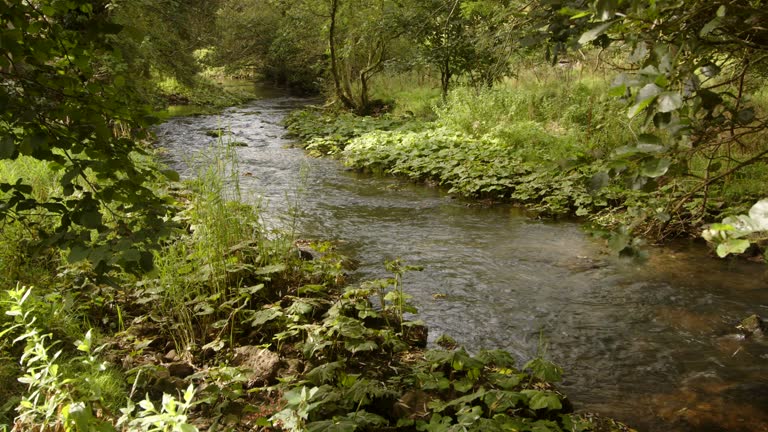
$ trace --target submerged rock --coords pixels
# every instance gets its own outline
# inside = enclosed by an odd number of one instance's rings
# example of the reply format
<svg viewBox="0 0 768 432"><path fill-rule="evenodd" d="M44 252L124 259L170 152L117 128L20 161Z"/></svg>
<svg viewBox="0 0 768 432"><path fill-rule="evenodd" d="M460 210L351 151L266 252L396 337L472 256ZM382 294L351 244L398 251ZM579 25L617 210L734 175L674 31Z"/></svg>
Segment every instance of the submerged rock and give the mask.
<svg viewBox="0 0 768 432"><path fill-rule="evenodd" d="M758 315L754 314L744 319L743 319L737 327L745 336L762 336L765 331L765 322Z"/></svg>

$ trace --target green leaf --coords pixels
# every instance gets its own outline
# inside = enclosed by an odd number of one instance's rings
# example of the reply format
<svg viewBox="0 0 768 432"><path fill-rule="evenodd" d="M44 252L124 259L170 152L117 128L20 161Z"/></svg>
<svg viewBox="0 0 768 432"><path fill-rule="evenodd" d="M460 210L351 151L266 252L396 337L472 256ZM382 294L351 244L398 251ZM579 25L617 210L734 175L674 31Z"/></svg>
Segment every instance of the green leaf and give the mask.
<svg viewBox="0 0 768 432"><path fill-rule="evenodd" d="M602 24L601 24L594 28L582 34L578 41L579 45L584 45L596 39L601 35L607 31L610 26L613 25L613 22L607 22Z"/></svg>
<svg viewBox="0 0 768 432"><path fill-rule="evenodd" d="M457 391L461 393L465 393L470 390L474 387L474 382L468 379L464 378L453 382L453 388Z"/></svg>
<svg viewBox="0 0 768 432"><path fill-rule="evenodd" d="M556 410L562 409L562 403L559 397L556 393L550 391L530 390L524 390L520 392L529 397L528 405L532 409L537 410L539 409Z"/></svg>
<svg viewBox="0 0 768 432"><path fill-rule="evenodd" d="M306 379L311 383L318 386L327 383L334 381L338 371L343 370L345 366L345 361L337 361L328 363L318 366L313 369L306 375Z"/></svg>
<svg viewBox="0 0 768 432"><path fill-rule="evenodd" d="M524 365L523 369L529 369L535 377L541 380L549 382L559 382L562 378L562 369L553 363L538 356L537 358L533 359Z"/></svg>
<svg viewBox="0 0 768 432"><path fill-rule="evenodd" d="M592 14L590 11L583 11L570 16L571 21L572 20L574 20L589 16Z"/></svg>
<svg viewBox="0 0 768 432"><path fill-rule="evenodd" d="M722 18L719 16L717 16L704 25L700 31L699 34L700 37L705 37L709 35L713 31L721 26L722 22Z"/></svg>
<svg viewBox="0 0 768 432"><path fill-rule="evenodd" d="M745 239L728 239L717 246L716 252L719 257L723 258L730 254L740 254L745 252L750 246L750 242Z"/></svg>
<svg viewBox="0 0 768 432"><path fill-rule="evenodd" d="M266 323L284 315L282 311L279 306L275 306L270 308L259 311L254 314L252 318L251 324L253 327L262 325Z"/></svg>
<svg viewBox="0 0 768 432"><path fill-rule="evenodd" d="M373 351L377 349L378 345L375 341L371 340L346 340L345 343L345 348L352 353Z"/></svg>
<svg viewBox="0 0 768 432"><path fill-rule="evenodd" d="M679 109L683 104L682 97L679 93L671 92L666 92L659 95L658 100L658 111L664 113L670 112Z"/></svg>
<svg viewBox="0 0 768 432"><path fill-rule="evenodd" d="M671 160L667 158L660 159L652 159L647 161L642 167L641 174L646 177L655 178L662 176L667 173L671 165Z"/></svg>
<svg viewBox="0 0 768 432"><path fill-rule="evenodd" d="M69 263L75 263L86 259L89 257L91 250L83 246L77 245L73 245L70 249L69 255L68 255L67 259Z"/></svg>
<svg viewBox="0 0 768 432"><path fill-rule="evenodd" d="M287 266L284 264L277 264L265 266L255 270L253 273L256 275L265 275L282 272L286 270Z"/></svg>
<svg viewBox="0 0 768 432"><path fill-rule="evenodd" d="M176 182L180 181L180 176L178 172L174 170L162 170L161 172L167 179L171 181Z"/></svg>
<svg viewBox="0 0 768 432"><path fill-rule="evenodd" d="M609 89L608 95L611 97L622 97L626 95L627 93L627 88L626 84L619 84L621 85L614 86Z"/></svg>
<svg viewBox="0 0 768 432"><path fill-rule="evenodd" d="M97 229L102 226L102 214L96 210L88 211L82 213L79 218L79 224L86 228L91 229Z"/></svg>
<svg viewBox="0 0 768 432"><path fill-rule="evenodd" d="M629 109L628 116L629 118L633 118L648 107L652 103L656 100L657 96L662 92L662 88L654 84L646 84L638 93L636 100L636 104Z"/></svg>

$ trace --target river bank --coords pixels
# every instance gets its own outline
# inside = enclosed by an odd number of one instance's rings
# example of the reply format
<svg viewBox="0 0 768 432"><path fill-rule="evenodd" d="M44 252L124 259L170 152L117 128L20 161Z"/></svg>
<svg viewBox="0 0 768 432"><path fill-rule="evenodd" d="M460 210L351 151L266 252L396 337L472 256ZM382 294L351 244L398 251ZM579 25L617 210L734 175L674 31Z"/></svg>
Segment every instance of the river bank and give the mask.
<svg viewBox="0 0 768 432"><path fill-rule="evenodd" d="M261 139L269 137L268 127L280 128L267 114L257 135L244 136L247 147L232 146L229 137L211 137L204 123L190 130L208 143L204 153L190 159L190 152L173 156L187 163L186 183L161 182L154 185L175 208L168 218L173 233L154 257L155 269L147 274L110 273L109 284L90 273L87 262L68 266L65 254L23 269L20 255L3 256L3 281L17 280L17 289L4 292L2 343L5 354L1 365L4 399L2 423L10 430L49 426L74 430L272 430L448 430L459 425L480 430L628 430L624 425L592 415L572 414L570 401L550 384L560 379L560 369L541 357L523 364L505 351L426 350L426 328L406 318L417 310L410 304L406 274L416 270L395 259L386 263L387 276L347 286L342 260L328 243L298 242L293 234L263 225L261 208L243 203L239 181L255 177L240 171L250 160L235 153L258 149ZM279 99L254 107L236 108L249 120L287 102ZM221 120L202 117L176 119L183 124ZM242 132L231 123L226 125L232 135ZM12 385L19 376L29 388ZM271 143L262 143L272 151L284 150ZM6 251L21 245L7 243ZM49 184L56 184L54 171Z"/></svg>
<svg viewBox="0 0 768 432"><path fill-rule="evenodd" d="M279 123L288 112L313 101L285 96L227 110L220 116L170 120L158 134L178 170L186 173L185 155L207 151L213 139L204 132L223 127L233 140L249 144L235 149L239 157L240 187L246 200L261 205L263 219L270 228L283 226L308 238L333 240L341 253L355 258L359 266L349 271L352 282L389 277L381 262L398 258L425 269L405 275L406 289L419 309L418 317L430 327L429 343L433 345L442 333L451 336L473 353L484 349L504 349L524 364L541 352L543 336L548 357L565 369L563 388L577 408L609 414L643 430L704 431L702 422L693 427L679 412L708 412L707 418L744 424L742 430L753 430L764 419L739 417L729 404L751 406L752 397L733 399L733 385L747 381L762 385L764 377L759 359L766 347L757 340L743 340L729 352L720 345L719 338L733 331L740 320L753 313L763 314L765 270L760 264L712 260L700 244L674 243L672 249L649 248L650 256L646 263L612 257L576 223L526 217L518 208L507 205L484 206L448 195L443 188L427 188L400 178L370 175L344 169L336 159L309 157L292 143ZM714 377L730 388L728 397L711 396L711 404L699 408L679 389L691 387L701 375ZM674 321L676 312L687 318ZM696 328L689 323L706 323Z"/></svg>
<svg viewBox="0 0 768 432"><path fill-rule="evenodd" d="M394 112L376 117L362 117L331 109L312 108L293 113L285 120L288 129L312 155L337 157L347 166L357 170L402 177L418 182L444 187L450 194L488 202L515 203L545 218L577 216L588 222L596 232L606 237L609 246L617 253L635 255L645 240L655 243L674 238L699 238L707 225L735 215L746 214L750 207L767 193L759 180L762 175L756 166L749 176L735 175L701 190L695 179L705 176L706 164L696 158L658 159L662 147L648 143L638 145L633 125L625 119L623 102L609 95L607 83L588 74L584 78L560 80L547 76L515 81L490 89L456 88L443 103L437 100L416 105L406 91L390 102ZM754 247L749 254L759 260L761 247Z"/></svg>

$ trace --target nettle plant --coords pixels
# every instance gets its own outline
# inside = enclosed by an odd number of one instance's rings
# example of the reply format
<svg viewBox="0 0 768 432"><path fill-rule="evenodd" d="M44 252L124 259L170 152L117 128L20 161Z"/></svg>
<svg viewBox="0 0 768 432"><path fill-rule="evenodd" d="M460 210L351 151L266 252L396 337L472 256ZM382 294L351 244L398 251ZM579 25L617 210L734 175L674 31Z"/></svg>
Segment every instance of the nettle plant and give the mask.
<svg viewBox="0 0 768 432"><path fill-rule="evenodd" d="M730 254L740 254L746 252L752 244L768 239L768 198L759 201L752 207L747 215L738 215L725 218L721 223L712 224L702 232L701 236L708 242L715 245L717 255L722 258Z"/></svg>

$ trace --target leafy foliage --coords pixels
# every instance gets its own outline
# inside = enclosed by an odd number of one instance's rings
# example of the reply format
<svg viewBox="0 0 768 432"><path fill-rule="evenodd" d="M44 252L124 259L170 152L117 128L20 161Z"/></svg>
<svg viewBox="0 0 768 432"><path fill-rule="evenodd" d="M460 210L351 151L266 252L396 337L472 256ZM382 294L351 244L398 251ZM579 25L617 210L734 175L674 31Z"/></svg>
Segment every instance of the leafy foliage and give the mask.
<svg viewBox="0 0 768 432"><path fill-rule="evenodd" d="M671 221L690 218L698 222L706 215L711 196L730 180L733 174L754 164L764 164L767 154L763 144L767 128L761 110L752 104L750 94L760 87L764 76L768 33L759 23L766 19L765 5L761 2L730 3L697 1L682 3L667 1L649 3L608 1L595 3L588 9L578 4L572 14L572 27L584 31L577 43L583 46L591 44L620 52L627 70L616 78L612 93L626 98L628 105L627 117L641 119L640 130L634 145L616 159L615 174L632 177L636 181L651 182L669 172L679 176L692 176L696 180L683 185L685 193L665 205L666 218L655 227L655 234L662 237ZM634 169L621 164L628 154L638 163ZM693 201L698 204L700 210L691 212Z"/></svg>
<svg viewBox="0 0 768 432"><path fill-rule="evenodd" d="M0 218L12 218L41 231L42 244L69 248L71 261L88 259L99 273L118 266L135 271L151 268L151 255L147 250L167 233L168 225L162 221L170 209L146 184L162 175L156 170L136 163L134 155L145 153L131 135L147 125L146 113L136 108L137 102L124 75L110 71L110 65L119 61L119 54L104 41L121 29L106 18L106 4L78 1L15 2L2 10L2 46L0 50L0 71L4 77L0 90L0 100L5 108L0 116L0 158L14 160L23 155L47 162L52 170L60 172L61 195L41 200L34 198L29 178L21 178L14 183L0 183ZM53 227L38 225L33 216L42 212L58 219Z"/></svg>
<svg viewBox="0 0 768 432"><path fill-rule="evenodd" d="M754 243L759 243L765 239L766 232L768 232L768 199L763 199L755 204L750 210L748 215L739 215L726 218L720 223L712 224L700 234L705 240L715 246L717 255L723 259L726 255L744 253Z"/></svg>

